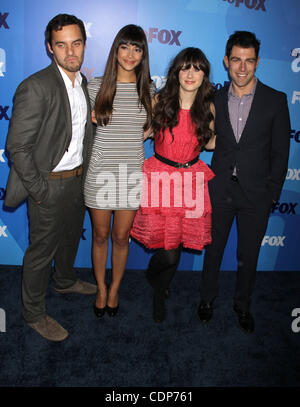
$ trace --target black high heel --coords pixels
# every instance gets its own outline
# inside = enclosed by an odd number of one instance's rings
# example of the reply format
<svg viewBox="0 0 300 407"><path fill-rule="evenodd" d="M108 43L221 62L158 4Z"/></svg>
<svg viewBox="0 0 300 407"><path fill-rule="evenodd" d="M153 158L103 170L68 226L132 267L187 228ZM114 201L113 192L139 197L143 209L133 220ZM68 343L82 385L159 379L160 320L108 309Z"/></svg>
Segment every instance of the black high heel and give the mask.
<svg viewBox="0 0 300 407"><path fill-rule="evenodd" d="M97 318L102 318L104 316L106 309L106 307L102 308L98 308L95 304L95 302L93 306L94 312Z"/></svg>
<svg viewBox="0 0 300 407"><path fill-rule="evenodd" d="M118 313L119 309L119 304L115 307L111 307L107 305L106 306L106 310L107 314L111 317L115 317ZM106 298L109 298L110 290L110 286L108 292L108 297Z"/></svg>
<svg viewBox="0 0 300 407"><path fill-rule="evenodd" d="M109 307L107 304L106 309L106 311L109 316L111 317L115 317L117 314L119 310L119 305L118 305L115 307Z"/></svg>
<svg viewBox="0 0 300 407"><path fill-rule="evenodd" d="M93 305L94 312L97 318L102 318L104 315L106 311L106 305L102 308L98 308L96 305L96 299ZM99 292L99 287L97 290L97 295Z"/></svg>

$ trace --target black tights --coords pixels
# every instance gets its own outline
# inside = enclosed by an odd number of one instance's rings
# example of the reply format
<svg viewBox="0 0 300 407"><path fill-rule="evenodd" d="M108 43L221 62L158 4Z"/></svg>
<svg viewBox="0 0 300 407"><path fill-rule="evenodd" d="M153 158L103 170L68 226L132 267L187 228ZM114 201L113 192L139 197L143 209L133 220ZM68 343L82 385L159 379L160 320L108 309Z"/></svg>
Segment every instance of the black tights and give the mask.
<svg viewBox="0 0 300 407"><path fill-rule="evenodd" d="M155 290L160 291L166 290L169 286L175 274L180 260L182 248L180 245L178 248L169 250L162 249L158 249L156 253L152 257L150 260L147 271L147 277L149 281Z"/></svg>

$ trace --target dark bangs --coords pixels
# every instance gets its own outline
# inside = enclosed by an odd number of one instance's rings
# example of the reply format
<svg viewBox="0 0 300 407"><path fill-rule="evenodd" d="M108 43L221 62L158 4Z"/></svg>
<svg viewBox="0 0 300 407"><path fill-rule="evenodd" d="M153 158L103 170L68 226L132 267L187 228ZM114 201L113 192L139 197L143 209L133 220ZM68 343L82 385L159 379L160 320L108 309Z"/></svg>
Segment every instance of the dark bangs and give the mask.
<svg viewBox="0 0 300 407"><path fill-rule="evenodd" d="M119 46L123 44L127 44L131 45L136 46L145 51L146 47L145 40L145 34L142 28L138 26L134 25L126 25L119 33L119 34L116 45L117 50Z"/></svg>
<svg viewBox="0 0 300 407"><path fill-rule="evenodd" d="M182 68L183 66L190 65L195 65L199 67L204 72L206 76L209 76L210 70L210 65L206 57L203 52L199 49L197 48L189 47L180 52L176 58L177 59L176 68L176 72L179 72Z"/></svg>

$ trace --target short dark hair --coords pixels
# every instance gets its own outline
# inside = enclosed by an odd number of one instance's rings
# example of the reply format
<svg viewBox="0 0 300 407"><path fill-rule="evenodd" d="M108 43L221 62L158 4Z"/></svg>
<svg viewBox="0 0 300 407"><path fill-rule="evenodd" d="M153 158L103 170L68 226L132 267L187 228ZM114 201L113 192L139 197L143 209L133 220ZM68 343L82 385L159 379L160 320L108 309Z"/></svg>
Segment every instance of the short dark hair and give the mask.
<svg viewBox="0 0 300 407"><path fill-rule="evenodd" d="M226 45L226 55L228 59L229 59L233 46L238 46L242 48L254 48L255 50L256 58L257 60L259 52L260 46L260 41L256 38L255 34L247 31L235 31L229 38Z"/></svg>
<svg viewBox="0 0 300 407"><path fill-rule="evenodd" d="M83 21L77 18L76 16L67 14L59 14L50 20L46 28L45 33L46 40L52 47L52 32L53 30L57 31L63 29L61 28L68 25L72 25L74 24L79 26L83 39L85 45L86 41L86 34L85 27Z"/></svg>

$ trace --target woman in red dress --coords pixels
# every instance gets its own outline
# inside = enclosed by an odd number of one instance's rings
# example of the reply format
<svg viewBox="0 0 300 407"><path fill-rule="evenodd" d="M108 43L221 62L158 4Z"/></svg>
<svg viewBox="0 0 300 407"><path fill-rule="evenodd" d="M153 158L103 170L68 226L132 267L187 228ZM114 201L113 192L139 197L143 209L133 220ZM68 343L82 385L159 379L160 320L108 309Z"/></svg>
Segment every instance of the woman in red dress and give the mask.
<svg viewBox="0 0 300 407"><path fill-rule="evenodd" d="M213 149L215 141L213 126L214 121L213 88L209 80L210 64L201 49L189 47L183 50L174 58L169 69L166 84L154 98L154 114L152 126L155 142L155 155L145 161L143 169L144 177L142 201L131 230L131 236L150 249L158 249L151 259L146 274L147 280L153 288L153 319L157 322L162 322L165 318L165 294L176 271L180 258L182 247L201 250L211 242L211 208L207 183L214 175L207 165L197 157L203 148Z"/></svg>

